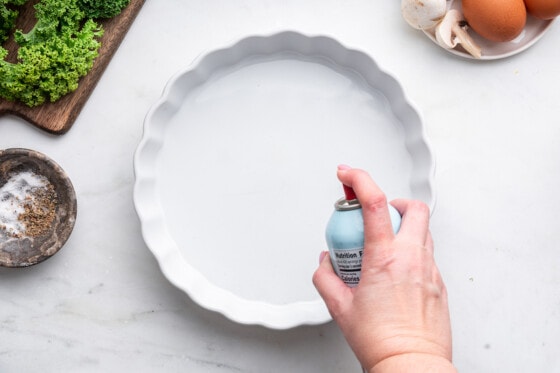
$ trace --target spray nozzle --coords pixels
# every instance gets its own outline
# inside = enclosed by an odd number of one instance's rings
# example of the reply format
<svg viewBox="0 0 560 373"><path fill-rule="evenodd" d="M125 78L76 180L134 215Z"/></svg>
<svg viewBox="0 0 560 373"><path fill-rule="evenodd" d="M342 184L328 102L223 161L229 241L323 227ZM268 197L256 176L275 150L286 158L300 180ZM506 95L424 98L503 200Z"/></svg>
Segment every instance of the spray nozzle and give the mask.
<svg viewBox="0 0 560 373"><path fill-rule="evenodd" d="M354 191L351 187L348 186L343 184L344 193L345 195L345 199L348 201L357 199L356 195Z"/></svg>

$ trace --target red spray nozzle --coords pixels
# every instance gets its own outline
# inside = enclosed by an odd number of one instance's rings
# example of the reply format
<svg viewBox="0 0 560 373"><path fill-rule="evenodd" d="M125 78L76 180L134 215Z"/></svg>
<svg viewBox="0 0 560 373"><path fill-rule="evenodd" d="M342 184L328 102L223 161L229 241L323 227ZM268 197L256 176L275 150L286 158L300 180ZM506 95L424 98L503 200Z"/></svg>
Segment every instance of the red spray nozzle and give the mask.
<svg viewBox="0 0 560 373"><path fill-rule="evenodd" d="M345 195L345 199L348 201L352 200L357 199L356 195L354 191L351 187L348 186L343 184L344 193Z"/></svg>

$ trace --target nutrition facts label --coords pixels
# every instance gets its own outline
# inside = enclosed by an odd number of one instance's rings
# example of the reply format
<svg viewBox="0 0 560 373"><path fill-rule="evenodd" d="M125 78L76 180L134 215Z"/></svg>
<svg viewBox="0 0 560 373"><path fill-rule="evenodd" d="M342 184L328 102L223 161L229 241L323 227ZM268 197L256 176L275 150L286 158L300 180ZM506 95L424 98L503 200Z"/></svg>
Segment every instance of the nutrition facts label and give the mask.
<svg viewBox="0 0 560 373"><path fill-rule="evenodd" d="M334 259L334 264L335 270L338 275L348 286L353 287L357 285L360 279L363 248L355 248L357 249L343 250L333 249Z"/></svg>

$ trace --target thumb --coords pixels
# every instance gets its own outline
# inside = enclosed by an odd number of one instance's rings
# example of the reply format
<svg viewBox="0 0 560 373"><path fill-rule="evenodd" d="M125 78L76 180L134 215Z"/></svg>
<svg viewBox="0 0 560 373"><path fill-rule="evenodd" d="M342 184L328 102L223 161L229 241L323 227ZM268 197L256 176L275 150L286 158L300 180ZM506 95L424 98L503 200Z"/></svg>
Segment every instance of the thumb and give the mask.
<svg viewBox="0 0 560 373"><path fill-rule="evenodd" d="M346 305L350 305L352 298L352 293L351 288L346 285L336 274L333 268L328 252L322 252L320 265L313 275L313 283L333 317L343 311Z"/></svg>

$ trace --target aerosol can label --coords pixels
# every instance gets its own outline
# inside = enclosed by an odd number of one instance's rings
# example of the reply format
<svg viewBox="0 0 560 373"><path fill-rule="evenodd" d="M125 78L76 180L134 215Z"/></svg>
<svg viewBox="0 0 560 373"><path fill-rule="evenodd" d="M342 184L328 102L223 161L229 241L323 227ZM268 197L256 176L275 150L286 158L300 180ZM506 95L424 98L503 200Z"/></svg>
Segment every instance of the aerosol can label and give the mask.
<svg viewBox="0 0 560 373"><path fill-rule="evenodd" d="M335 265L335 270L343 282L352 287L356 286L360 280L362 259L364 248L356 248L354 249L346 249L342 250L338 249L333 249L332 252L334 256L333 261Z"/></svg>

